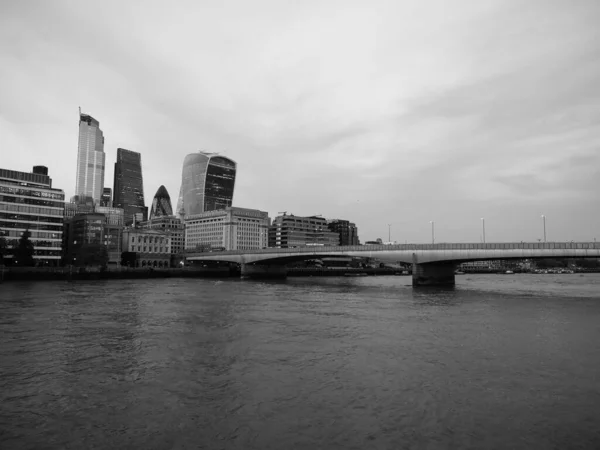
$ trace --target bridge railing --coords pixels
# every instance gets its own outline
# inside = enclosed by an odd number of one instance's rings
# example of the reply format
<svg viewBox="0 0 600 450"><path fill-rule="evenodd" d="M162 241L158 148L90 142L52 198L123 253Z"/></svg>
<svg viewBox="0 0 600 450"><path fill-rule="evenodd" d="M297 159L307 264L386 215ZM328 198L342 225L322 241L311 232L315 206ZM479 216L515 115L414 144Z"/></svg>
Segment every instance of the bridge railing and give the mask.
<svg viewBox="0 0 600 450"><path fill-rule="evenodd" d="M495 250L518 249L545 249L549 250L560 249L600 249L600 243L594 242L518 242L512 243L454 243L418 244L374 245L344 246L313 246L289 248L271 248L247 250L220 251L213 253L228 255L234 254L238 255L274 253L310 253L321 254L329 252L333 253L354 251L365 252L393 251L402 250L407 251L430 250ZM208 252L198 252L195 256L207 255Z"/></svg>

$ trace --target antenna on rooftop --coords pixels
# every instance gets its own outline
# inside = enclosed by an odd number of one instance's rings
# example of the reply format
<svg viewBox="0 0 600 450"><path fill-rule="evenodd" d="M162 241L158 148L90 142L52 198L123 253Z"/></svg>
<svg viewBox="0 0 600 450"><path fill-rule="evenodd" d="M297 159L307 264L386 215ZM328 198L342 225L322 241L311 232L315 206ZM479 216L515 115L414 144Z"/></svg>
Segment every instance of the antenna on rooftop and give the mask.
<svg viewBox="0 0 600 450"><path fill-rule="evenodd" d="M282 211L284 212L278 212L278 214L283 214L285 216L287 213L287 211Z"/></svg>

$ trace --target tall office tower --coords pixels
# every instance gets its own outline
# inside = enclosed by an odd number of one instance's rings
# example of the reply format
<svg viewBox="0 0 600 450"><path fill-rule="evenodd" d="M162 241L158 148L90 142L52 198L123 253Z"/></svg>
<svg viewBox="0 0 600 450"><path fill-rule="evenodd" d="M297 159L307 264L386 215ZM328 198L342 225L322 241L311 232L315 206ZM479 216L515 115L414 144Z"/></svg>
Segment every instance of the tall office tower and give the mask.
<svg viewBox="0 0 600 450"><path fill-rule="evenodd" d="M144 221L147 217L147 209L144 204L143 183L141 161L141 153L119 148L117 150L117 160L115 164L114 177L113 202L113 207L124 208L124 221L125 225L131 224L134 220L134 214L141 213Z"/></svg>
<svg viewBox="0 0 600 450"><path fill-rule="evenodd" d="M338 233L340 237L339 246L349 246L360 245L357 228L355 224L347 220L337 219L333 220L328 220L327 225L330 231Z"/></svg>
<svg viewBox="0 0 600 450"><path fill-rule="evenodd" d="M100 201L100 206L107 207L111 207L112 205L112 189L110 188L105 187L104 186L102 195Z"/></svg>
<svg viewBox="0 0 600 450"><path fill-rule="evenodd" d="M202 213L207 211L222 210L232 205L236 172L236 163L232 160L216 153L201 152L186 155L182 171L182 182L177 207L177 213L181 218L188 216Z"/></svg>
<svg viewBox="0 0 600 450"><path fill-rule="evenodd" d="M82 196L91 196L95 201L99 202L101 198L104 182L105 166L104 139L102 131L99 127L99 122L90 116L80 112L77 165L76 184L75 194Z"/></svg>
<svg viewBox="0 0 600 450"><path fill-rule="evenodd" d="M149 215L149 219L152 220L159 217L166 216L172 216L173 212L170 197L164 185L161 185L157 191L154 197Z"/></svg>

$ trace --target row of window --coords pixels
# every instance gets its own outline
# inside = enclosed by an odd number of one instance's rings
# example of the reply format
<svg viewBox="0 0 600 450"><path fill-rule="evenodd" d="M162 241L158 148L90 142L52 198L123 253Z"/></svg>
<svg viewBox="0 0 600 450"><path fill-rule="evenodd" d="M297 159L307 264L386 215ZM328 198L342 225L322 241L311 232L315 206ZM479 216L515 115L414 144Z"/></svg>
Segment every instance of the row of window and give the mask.
<svg viewBox="0 0 600 450"><path fill-rule="evenodd" d="M25 205L19 204L0 204L0 210L5 211L21 212L25 213L34 214L45 215L50 216L63 217L63 210L61 209L46 208L42 207Z"/></svg>
<svg viewBox="0 0 600 450"><path fill-rule="evenodd" d="M18 228L22 230L27 227L30 231L39 230L58 231L62 232L62 224L46 224L35 222L21 222L17 223L13 221L9 220L4 221L0 218L0 228Z"/></svg>
<svg viewBox="0 0 600 450"><path fill-rule="evenodd" d="M10 195L0 195L0 202L10 203L25 204L43 206L50 207L59 208L63 209L65 204L61 201L57 201L36 199L23 197L19 197Z"/></svg>
<svg viewBox="0 0 600 450"><path fill-rule="evenodd" d="M0 192L9 194L18 195L28 196L33 197L46 198L60 200L64 200L64 193L49 192L45 190L40 190L26 189L0 185Z"/></svg>

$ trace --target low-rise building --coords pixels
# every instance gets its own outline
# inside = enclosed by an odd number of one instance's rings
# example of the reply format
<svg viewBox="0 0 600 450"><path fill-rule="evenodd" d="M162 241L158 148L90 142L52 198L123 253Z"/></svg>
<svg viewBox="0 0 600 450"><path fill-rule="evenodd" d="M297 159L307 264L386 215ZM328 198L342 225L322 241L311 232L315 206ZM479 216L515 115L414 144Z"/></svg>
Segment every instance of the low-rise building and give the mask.
<svg viewBox="0 0 600 450"><path fill-rule="evenodd" d="M245 250L266 248L268 244L268 232L270 220L267 212L253 209L234 207L227 207L222 210L208 211L198 214L185 217L185 250L209 250L213 249L228 250Z"/></svg>
<svg viewBox="0 0 600 450"><path fill-rule="evenodd" d="M146 229L156 229L167 232L170 232L171 240L171 254L181 254L184 250L184 240L185 236L184 233L185 227L181 219L173 215L169 216L159 216L153 215L150 220L141 222L138 224L139 228Z"/></svg>
<svg viewBox="0 0 600 450"><path fill-rule="evenodd" d="M338 246L340 242L340 237L339 233L332 231L328 228L327 220L318 216L302 217L289 214L284 214L275 218L269 229L269 247L280 248L288 248L310 246Z"/></svg>
<svg viewBox="0 0 600 450"><path fill-rule="evenodd" d="M124 229L122 233L122 245L123 253L133 254L133 258L128 260L130 266L139 267L144 267L165 268L170 267L171 255L171 233L167 231L129 227Z"/></svg>
<svg viewBox="0 0 600 450"><path fill-rule="evenodd" d="M357 228L355 224L347 220L337 219L327 220L327 225L329 230L339 234L339 246L349 246L360 245Z"/></svg>

